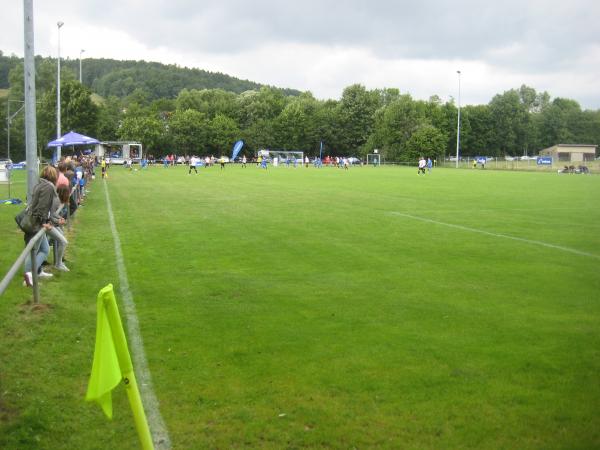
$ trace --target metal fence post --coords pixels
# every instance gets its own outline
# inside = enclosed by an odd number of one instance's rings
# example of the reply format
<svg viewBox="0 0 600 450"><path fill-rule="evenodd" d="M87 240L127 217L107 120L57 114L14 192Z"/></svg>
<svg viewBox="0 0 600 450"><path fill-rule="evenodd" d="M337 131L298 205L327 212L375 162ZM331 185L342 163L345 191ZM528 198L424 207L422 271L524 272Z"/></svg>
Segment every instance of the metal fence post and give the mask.
<svg viewBox="0 0 600 450"><path fill-rule="evenodd" d="M36 262L36 254L37 252L36 245L34 245L31 250L31 255L30 253L31 260L32 274L32 278L33 300L35 304L39 304L39 291L38 274L38 270Z"/></svg>

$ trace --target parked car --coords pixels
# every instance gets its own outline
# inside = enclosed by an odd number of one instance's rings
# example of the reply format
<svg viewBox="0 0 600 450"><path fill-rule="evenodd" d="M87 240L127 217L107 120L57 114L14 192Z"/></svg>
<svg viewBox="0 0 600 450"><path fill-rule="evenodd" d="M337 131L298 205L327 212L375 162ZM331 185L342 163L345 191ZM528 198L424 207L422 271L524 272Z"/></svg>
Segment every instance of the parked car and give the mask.
<svg viewBox="0 0 600 450"><path fill-rule="evenodd" d="M5 167L8 169L10 169L12 165L12 160L7 158L0 158L0 168L4 168Z"/></svg>
<svg viewBox="0 0 600 450"><path fill-rule="evenodd" d="M349 164L354 165L359 165L361 164L361 160L355 157L349 157L348 160Z"/></svg>
<svg viewBox="0 0 600 450"><path fill-rule="evenodd" d="M12 170L21 170L26 168L26 161L20 161L22 162L12 164L11 167Z"/></svg>

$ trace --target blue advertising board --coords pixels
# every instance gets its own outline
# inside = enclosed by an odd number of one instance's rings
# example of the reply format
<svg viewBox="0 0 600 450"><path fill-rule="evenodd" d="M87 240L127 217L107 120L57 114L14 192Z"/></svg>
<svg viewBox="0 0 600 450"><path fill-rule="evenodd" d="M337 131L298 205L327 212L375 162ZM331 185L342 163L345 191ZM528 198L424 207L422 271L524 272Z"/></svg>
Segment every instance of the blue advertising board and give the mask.
<svg viewBox="0 0 600 450"><path fill-rule="evenodd" d="M538 157L537 160L537 165L552 165L553 161L553 160L551 156L547 156L543 157Z"/></svg>

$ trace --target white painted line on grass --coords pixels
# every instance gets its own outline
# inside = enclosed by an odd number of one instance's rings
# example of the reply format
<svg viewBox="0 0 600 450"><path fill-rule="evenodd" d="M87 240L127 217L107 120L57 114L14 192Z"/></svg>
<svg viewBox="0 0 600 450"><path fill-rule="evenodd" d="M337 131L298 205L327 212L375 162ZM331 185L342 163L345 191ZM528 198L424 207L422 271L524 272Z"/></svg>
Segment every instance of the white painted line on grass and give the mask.
<svg viewBox="0 0 600 450"><path fill-rule="evenodd" d="M168 432L159 410L159 403L153 390L151 377L145 353L134 302L133 297L129 288L128 278L120 241L115 222L107 186L106 181L103 180L105 194L110 225L114 241L117 268L119 277L120 291L123 301L127 326L129 345L131 349L134 368L138 379L143 403L155 448L165 450L171 449L171 444Z"/></svg>
<svg viewBox="0 0 600 450"><path fill-rule="evenodd" d="M465 231L482 234L494 237L508 239L526 243L559 250L579 255L596 259L600 259L599 255L592 254L567 247L552 244L541 241L533 240L502 234L489 232L487 231L468 227L434 220L426 218L393 211L389 213L392 215L404 217L420 221L453 228Z"/></svg>

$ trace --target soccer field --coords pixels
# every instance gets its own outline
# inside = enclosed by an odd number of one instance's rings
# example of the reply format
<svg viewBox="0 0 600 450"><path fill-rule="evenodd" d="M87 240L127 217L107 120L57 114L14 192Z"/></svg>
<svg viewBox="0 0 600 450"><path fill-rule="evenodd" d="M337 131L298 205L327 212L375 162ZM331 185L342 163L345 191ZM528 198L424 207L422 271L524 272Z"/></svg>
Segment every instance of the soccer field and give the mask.
<svg viewBox="0 0 600 450"><path fill-rule="evenodd" d="M174 448L433 448L599 448L600 440L600 177L482 170L439 169L420 177L413 168L355 167L349 169L214 167L189 175L184 167L131 172L112 166L107 182L96 179L84 207L77 214L67 256L72 270L42 285L42 301L53 306L45 311L22 310L29 293L16 280L0 303L0 448L137 448L136 436L122 387L114 392L115 419L108 423L97 406L83 402L93 354L96 293L109 282L121 286L106 201L109 197L154 388ZM17 210L6 206L1 211L3 241L9 242L0 267L4 275L23 245L12 219Z"/></svg>

